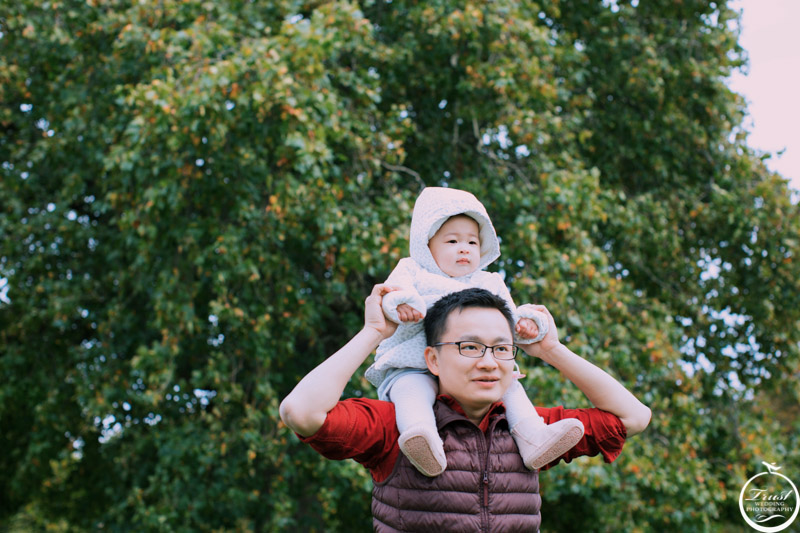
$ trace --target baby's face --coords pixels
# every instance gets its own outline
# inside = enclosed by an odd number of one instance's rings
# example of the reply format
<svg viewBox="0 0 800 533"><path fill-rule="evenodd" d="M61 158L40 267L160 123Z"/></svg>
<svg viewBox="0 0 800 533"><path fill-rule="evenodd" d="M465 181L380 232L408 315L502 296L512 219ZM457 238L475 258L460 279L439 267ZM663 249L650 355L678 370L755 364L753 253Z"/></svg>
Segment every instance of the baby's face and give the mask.
<svg viewBox="0 0 800 533"><path fill-rule="evenodd" d="M443 272L452 277L459 277L467 275L477 270L480 262L480 250L479 227L478 223L470 217L465 215L457 215L447 220L430 240L428 244L432 255L438 266Z"/></svg>

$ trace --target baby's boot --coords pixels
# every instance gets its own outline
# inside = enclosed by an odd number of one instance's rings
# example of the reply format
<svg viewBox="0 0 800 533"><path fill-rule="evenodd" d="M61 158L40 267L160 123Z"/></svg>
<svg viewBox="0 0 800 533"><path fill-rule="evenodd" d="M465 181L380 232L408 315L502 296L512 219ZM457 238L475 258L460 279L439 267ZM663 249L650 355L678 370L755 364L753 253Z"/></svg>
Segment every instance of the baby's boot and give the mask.
<svg viewBox="0 0 800 533"><path fill-rule="evenodd" d="M419 472L429 477L436 477L446 469L447 464L441 438L435 428L424 425L416 425L409 428L400 435L398 442L400 449Z"/></svg>
<svg viewBox="0 0 800 533"><path fill-rule="evenodd" d="M580 420L572 418L563 419L551 424L545 424L543 419L538 416L532 416L519 421L512 431L512 435L518 447L526 467L532 470L541 468L561 456L577 444L584 434L584 426Z"/></svg>

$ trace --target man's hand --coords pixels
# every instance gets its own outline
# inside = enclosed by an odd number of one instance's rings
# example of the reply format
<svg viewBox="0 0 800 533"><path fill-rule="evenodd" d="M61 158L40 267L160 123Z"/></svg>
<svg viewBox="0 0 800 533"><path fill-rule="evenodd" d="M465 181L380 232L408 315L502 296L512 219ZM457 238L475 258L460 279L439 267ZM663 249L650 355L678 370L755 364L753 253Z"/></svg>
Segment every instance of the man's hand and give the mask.
<svg viewBox="0 0 800 533"><path fill-rule="evenodd" d="M405 303L404 303L397 306L396 310L399 318L403 322L418 322L423 319L422 313L416 310L416 309Z"/></svg>
<svg viewBox="0 0 800 533"><path fill-rule="evenodd" d="M385 317L381 305L382 297L387 293L398 289L380 284L374 286L372 291L365 301L365 315L364 328L351 339L347 344L308 373L295 387L280 405L280 416L284 423L294 431L303 436L313 435L325 422L327 415L337 404L347 384L353 375L380 343L384 339L392 335L399 326Z"/></svg>
<svg viewBox="0 0 800 533"><path fill-rule="evenodd" d="M396 331L398 325L385 317L381 305L382 297L388 293L400 289L382 284L378 284L373 287L372 293L365 299L365 328L371 328L377 331L383 340L389 337Z"/></svg>
<svg viewBox="0 0 800 533"><path fill-rule="evenodd" d="M528 339L532 339L536 338L539 334L539 329L535 321L528 318L520 318L517 323L516 328L516 332L521 338Z"/></svg>
<svg viewBox="0 0 800 533"><path fill-rule="evenodd" d="M651 416L651 410L642 403L620 383L609 374L574 353L559 341L557 329L553 317L544 306L534 305L535 309L541 312L548 318L549 330L541 342L530 344L521 344L520 348L527 354L541 359L558 370L565 377L574 383L587 397L595 407L612 413L619 417L626 429L628 437L641 432L648 426Z"/></svg>

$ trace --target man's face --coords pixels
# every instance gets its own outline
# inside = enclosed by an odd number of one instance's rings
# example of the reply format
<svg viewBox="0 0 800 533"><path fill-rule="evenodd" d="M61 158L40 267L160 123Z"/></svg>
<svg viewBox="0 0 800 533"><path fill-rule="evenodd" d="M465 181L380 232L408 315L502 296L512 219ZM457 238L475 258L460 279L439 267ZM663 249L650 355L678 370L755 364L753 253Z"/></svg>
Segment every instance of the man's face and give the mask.
<svg viewBox="0 0 800 533"><path fill-rule="evenodd" d="M446 274L452 277L459 277L467 275L479 269L480 254L479 226L475 220L465 215L457 215L447 220L430 240L428 245L434 259L441 270Z"/></svg>
<svg viewBox="0 0 800 533"><path fill-rule="evenodd" d="M440 393L449 395L459 402L468 415L487 410L492 403L499 401L512 383L514 360L496 360L491 350L487 349L482 358L471 358L460 355L456 345L447 345L437 347L427 347L425 353L429 370L439 378ZM508 322L499 310L491 308L469 308L459 311L454 311L447 318L445 330L439 342L477 341L489 346L513 343L513 336Z"/></svg>

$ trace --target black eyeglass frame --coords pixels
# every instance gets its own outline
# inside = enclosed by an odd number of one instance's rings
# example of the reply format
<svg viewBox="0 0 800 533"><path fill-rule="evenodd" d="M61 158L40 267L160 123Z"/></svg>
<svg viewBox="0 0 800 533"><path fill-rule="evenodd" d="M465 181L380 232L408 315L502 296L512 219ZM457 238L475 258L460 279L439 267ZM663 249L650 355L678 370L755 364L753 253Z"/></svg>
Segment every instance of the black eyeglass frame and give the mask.
<svg viewBox="0 0 800 533"><path fill-rule="evenodd" d="M460 355L469 358L480 358L484 356L487 349L491 349L492 355L496 360L503 361L514 361L520 347L510 343L503 343L491 346L489 346L477 341L458 341L454 342L443 342L431 345L437 347L445 345L456 345ZM462 344L470 344L479 345L483 347L479 355L467 355L462 352ZM499 358L494 348L503 346L511 346L511 357L508 359Z"/></svg>

